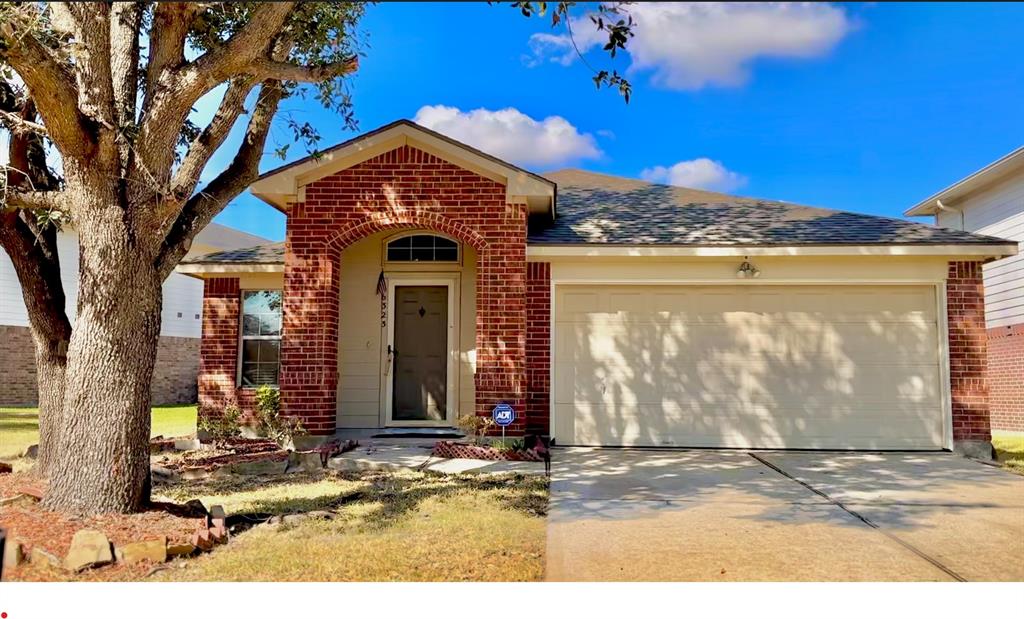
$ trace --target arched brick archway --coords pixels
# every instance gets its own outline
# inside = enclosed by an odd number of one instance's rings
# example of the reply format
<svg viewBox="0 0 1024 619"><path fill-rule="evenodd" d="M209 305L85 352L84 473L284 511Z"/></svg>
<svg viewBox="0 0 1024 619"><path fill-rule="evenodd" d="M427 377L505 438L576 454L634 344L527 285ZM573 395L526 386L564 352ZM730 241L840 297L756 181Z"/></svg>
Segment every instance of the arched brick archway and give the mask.
<svg viewBox="0 0 1024 619"><path fill-rule="evenodd" d="M340 253L351 244L381 230L419 228L446 234L477 249L476 310L476 414L487 414L498 401L509 402L521 410L525 401L526 289L526 204L507 202L504 185L409 146L403 146L305 186L305 201L294 205L289 214L285 261L284 320L281 366L281 389L285 414L300 417L310 434L332 434L336 426L338 376L337 338L346 321L339 315Z"/></svg>

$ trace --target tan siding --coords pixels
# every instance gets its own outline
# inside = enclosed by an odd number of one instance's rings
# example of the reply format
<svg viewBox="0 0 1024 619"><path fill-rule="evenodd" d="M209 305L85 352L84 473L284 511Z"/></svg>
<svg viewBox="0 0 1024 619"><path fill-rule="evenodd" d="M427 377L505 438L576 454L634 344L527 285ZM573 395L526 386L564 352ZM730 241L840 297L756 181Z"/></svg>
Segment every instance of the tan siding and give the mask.
<svg viewBox="0 0 1024 619"><path fill-rule="evenodd" d="M396 233L386 232L372 235L353 244L342 253L340 278L338 364L339 377L337 425L341 428L372 428L381 426L382 372L385 356L383 344L385 335L380 319L380 300L376 292L376 285L382 266L382 250L385 239ZM473 412L475 397L473 374L475 369L475 298L476 254L472 248L463 247L463 266L442 269L461 271L461 297L459 304L460 355L459 374L456 386L460 411ZM388 266L389 271L422 272L431 270L423 265Z"/></svg>

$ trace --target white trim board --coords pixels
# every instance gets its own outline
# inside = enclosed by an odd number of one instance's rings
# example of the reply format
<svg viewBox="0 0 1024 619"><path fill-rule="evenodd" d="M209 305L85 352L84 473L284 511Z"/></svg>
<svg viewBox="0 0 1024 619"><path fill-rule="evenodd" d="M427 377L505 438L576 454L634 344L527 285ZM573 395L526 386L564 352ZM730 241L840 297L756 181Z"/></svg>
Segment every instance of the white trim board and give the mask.
<svg viewBox="0 0 1024 619"><path fill-rule="evenodd" d="M569 257L733 257L756 256L947 256L951 258L962 256L999 258L1018 254L1018 245L1014 241L1004 244L982 245L867 245L744 247L701 247L658 245L527 245L527 259L564 256Z"/></svg>

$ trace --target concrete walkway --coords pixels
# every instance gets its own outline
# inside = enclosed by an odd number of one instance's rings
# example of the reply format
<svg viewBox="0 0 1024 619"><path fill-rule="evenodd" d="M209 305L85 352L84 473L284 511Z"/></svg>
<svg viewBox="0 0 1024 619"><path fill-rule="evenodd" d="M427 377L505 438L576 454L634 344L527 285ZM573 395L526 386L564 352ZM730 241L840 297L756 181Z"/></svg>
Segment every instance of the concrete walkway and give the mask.
<svg viewBox="0 0 1024 619"><path fill-rule="evenodd" d="M949 454L892 454L610 449L556 449L552 481L547 550L548 580L821 581L883 581L1024 580L1024 477Z"/></svg>
<svg viewBox="0 0 1024 619"><path fill-rule="evenodd" d="M523 474L544 475L544 464L539 462L500 461L466 459L453 459L437 458L431 455L433 441L425 440L408 440L387 439L380 441L370 441L353 450L332 458L327 463L328 468L345 472L372 471L424 470L447 474L462 474L466 473L487 474L519 473Z"/></svg>

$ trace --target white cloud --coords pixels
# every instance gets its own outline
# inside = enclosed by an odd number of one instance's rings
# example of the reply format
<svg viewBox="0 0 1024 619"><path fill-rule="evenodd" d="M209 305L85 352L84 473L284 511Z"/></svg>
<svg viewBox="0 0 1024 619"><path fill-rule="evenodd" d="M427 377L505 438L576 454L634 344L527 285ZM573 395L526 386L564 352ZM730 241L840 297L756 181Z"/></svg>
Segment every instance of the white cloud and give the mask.
<svg viewBox="0 0 1024 619"><path fill-rule="evenodd" d="M705 158L698 158L693 160L681 161L669 167L661 166L656 166L642 170L640 175L642 179L653 182L691 188L727 192L732 191L746 184L747 180L744 176L728 169L720 162Z"/></svg>
<svg viewBox="0 0 1024 619"><path fill-rule="evenodd" d="M475 147L490 154L524 166L554 166L584 159L592 159L603 155L590 133L582 133L565 118L558 116L549 116L541 120L534 119L512 107L499 110L478 109L467 111L445 105L428 105L420 108L414 119L417 123Z"/></svg>
<svg viewBox="0 0 1024 619"><path fill-rule="evenodd" d="M816 3L707 3L668 2L664 3L639 3L625 8L635 19L635 35L626 46L631 60L630 73L651 71L651 80L656 86L680 90L694 90L709 86L740 86L749 79L751 62L759 58L811 58L827 54L855 25L842 6ZM546 59L563 65L571 64L577 55L568 36L539 33L532 36L529 43L533 56L528 63L533 66ZM571 21L577 45L583 53L597 47L603 39L586 16Z"/></svg>

